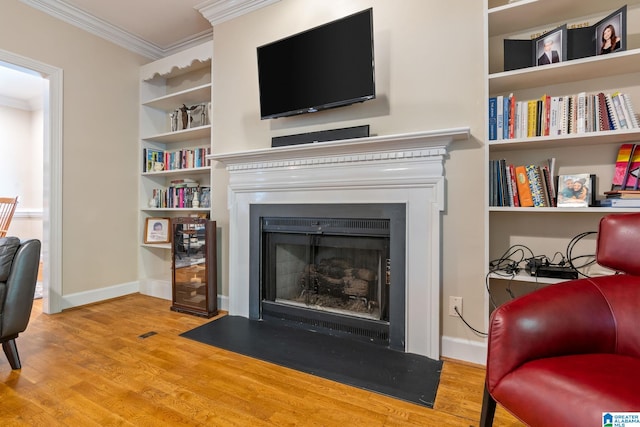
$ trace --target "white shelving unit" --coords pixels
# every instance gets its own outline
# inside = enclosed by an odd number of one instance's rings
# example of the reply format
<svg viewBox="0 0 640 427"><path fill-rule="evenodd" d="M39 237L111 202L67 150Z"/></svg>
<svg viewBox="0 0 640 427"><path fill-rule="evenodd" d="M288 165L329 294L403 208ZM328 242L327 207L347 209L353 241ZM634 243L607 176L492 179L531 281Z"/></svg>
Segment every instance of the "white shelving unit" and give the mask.
<svg viewBox="0 0 640 427"><path fill-rule="evenodd" d="M172 131L171 126L170 113L183 105L190 106L210 103L212 86L211 75L211 63L213 52L213 42L208 42L140 67L140 78L140 134L139 151L140 155L139 206L139 280L141 293L170 300L172 296L171 283L171 243L154 244L144 243L144 229L147 218L157 217L166 218L181 217L199 213L208 213L211 217L211 207L187 208L163 207L150 207L149 202L154 188L167 188L172 180L186 178L194 179L202 186L211 186L211 167L204 157L205 166L191 168L144 172L143 165L145 161L143 154L145 148L157 149L169 151L211 147L211 126L208 122L197 127Z"/></svg>
<svg viewBox="0 0 640 427"><path fill-rule="evenodd" d="M613 0L605 2L592 0L525 0L509 3L505 0L488 0L487 17L487 49L488 67L486 77L487 97L514 94L518 100L536 99L545 94L561 96L583 92L600 92L611 93L619 90L630 94L635 105L640 105L640 0ZM499 258L513 245L523 245L532 250L535 255L544 255L559 260L559 253L565 253L571 239L582 232L596 231L600 218L607 214L634 211L639 209L595 208L529 208L489 207L489 184L486 180L486 225L488 230L486 244L487 285L491 293L487 300L488 312L492 311L492 300L499 304L511 298L506 290L519 295L562 280L529 277L522 271L514 277L489 274L489 261ZM640 129L533 138L489 141L487 120L485 154L487 179L489 175L489 160L505 159L512 164L540 164L554 156L557 163L556 174L591 173L597 176L596 193L599 199L610 188L618 149L622 143L640 143ZM563 24L594 23L627 4L627 51L573 60L550 65L503 72L503 39L526 39ZM574 249L574 256L593 254L595 250L595 234L580 241ZM589 274L596 274L595 268Z"/></svg>

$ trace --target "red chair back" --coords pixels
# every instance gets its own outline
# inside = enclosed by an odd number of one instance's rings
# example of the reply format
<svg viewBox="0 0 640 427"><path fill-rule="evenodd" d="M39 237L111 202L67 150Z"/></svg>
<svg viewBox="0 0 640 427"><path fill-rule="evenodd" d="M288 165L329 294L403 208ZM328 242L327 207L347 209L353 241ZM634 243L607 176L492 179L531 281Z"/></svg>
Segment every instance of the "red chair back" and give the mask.
<svg viewBox="0 0 640 427"><path fill-rule="evenodd" d="M640 213L629 213L627 214L613 214L603 217L600 222L597 241L596 258L598 264L616 271L636 276L640 276Z"/></svg>

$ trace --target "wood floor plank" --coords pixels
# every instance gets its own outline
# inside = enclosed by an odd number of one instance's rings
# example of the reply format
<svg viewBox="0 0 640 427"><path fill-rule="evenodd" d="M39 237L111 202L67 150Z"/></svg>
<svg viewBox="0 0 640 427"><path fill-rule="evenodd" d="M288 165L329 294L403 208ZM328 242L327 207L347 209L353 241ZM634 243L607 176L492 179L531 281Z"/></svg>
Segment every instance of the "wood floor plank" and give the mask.
<svg viewBox="0 0 640 427"><path fill-rule="evenodd" d="M36 300L29 327L16 341L23 368L12 372L7 361L0 355L0 425L5 426L240 426L367 426L446 426L459 427L478 426L485 370L481 367L445 360L434 409L431 409L240 355L184 338L180 334L212 320L170 311L168 301L136 294L69 310L53 315L41 314L41 300ZM495 427L514 427L522 425L499 407L496 416Z"/></svg>

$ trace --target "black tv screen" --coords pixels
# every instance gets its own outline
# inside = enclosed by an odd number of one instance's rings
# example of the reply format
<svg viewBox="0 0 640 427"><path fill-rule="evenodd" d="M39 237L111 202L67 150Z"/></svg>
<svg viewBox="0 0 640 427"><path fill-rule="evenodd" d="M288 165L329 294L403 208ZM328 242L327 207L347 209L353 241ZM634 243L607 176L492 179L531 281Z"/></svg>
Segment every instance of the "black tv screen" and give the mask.
<svg viewBox="0 0 640 427"><path fill-rule="evenodd" d="M257 48L261 119L268 119L318 111L318 110L342 106L375 98L374 57L372 8L325 24Z"/></svg>

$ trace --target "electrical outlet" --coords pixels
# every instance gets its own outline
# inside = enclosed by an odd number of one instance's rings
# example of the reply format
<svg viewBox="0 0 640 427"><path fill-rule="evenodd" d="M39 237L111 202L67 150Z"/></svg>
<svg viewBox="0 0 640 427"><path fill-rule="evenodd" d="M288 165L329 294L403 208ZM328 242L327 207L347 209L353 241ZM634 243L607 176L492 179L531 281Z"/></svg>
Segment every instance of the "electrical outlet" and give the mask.
<svg viewBox="0 0 640 427"><path fill-rule="evenodd" d="M459 317L455 310L456 306L458 311L461 315L462 314L463 310L463 305L462 307L463 302L462 297L449 296L449 315L452 316Z"/></svg>

